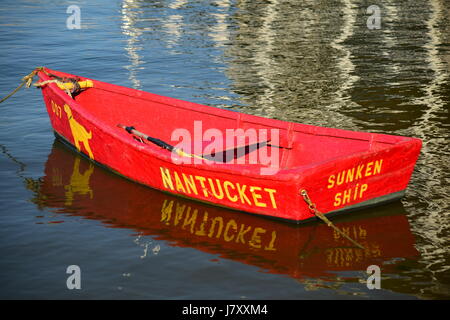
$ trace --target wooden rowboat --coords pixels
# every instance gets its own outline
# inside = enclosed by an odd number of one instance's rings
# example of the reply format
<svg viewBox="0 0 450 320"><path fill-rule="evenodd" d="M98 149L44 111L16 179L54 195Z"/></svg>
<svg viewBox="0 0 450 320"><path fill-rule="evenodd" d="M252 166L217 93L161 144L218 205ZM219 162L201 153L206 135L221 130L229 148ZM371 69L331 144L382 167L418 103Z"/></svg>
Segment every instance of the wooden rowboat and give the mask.
<svg viewBox="0 0 450 320"><path fill-rule="evenodd" d="M404 195L420 151L421 140L414 138L327 128L269 119L188 102L43 68L38 73L43 94L50 120L57 137L97 163L127 178L147 186L181 196L250 213L297 222L302 222L314 217L314 205L321 212L329 215L396 200Z"/></svg>

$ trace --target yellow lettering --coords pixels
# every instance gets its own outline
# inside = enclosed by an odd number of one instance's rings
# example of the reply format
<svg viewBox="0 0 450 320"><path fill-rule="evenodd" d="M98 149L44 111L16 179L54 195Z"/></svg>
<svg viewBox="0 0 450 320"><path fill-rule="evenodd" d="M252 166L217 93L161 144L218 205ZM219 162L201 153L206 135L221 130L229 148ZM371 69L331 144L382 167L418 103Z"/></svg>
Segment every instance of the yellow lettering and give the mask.
<svg viewBox="0 0 450 320"><path fill-rule="evenodd" d="M256 193L255 190L261 190L261 188L260 187L252 186L250 187L250 191L252 194L255 205L259 207L265 207L267 206L266 203L262 202L258 202L260 201L258 200L262 198L261 194Z"/></svg>
<svg viewBox="0 0 450 320"><path fill-rule="evenodd" d="M276 201L275 200L274 193L276 193L276 189L264 188L264 192L265 191L269 193L269 195L271 202L273 208L276 209L277 207Z"/></svg>
<svg viewBox="0 0 450 320"><path fill-rule="evenodd" d="M359 183L358 183L355 188L355 190L353 200L356 200L358 193Z"/></svg>
<svg viewBox="0 0 450 320"><path fill-rule="evenodd" d="M334 187L335 183L335 175L330 175L328 181L329 184L328 184L327 188L330 189Z"/></svg>
<svg viewBox="0 0 450 320"><path fill-rule="evenodd" d="M201 176L195 176L195 180L196 179L200 182L203 192L204 196L207 197L208 197L208 190L206 189L205 182L206 178L205 178Z"/></svg>
<svg viewBox="0 0 450 320"><path fill-rule="evenodd" d="M203 236L207 234L206 233L204 229L206 223L208 219L208 212L205 211L204 214L203 218L203 222L201 224L199 228L195 233L195 235L199 236Z"/></svg>
<svg viewBox="0 0 450 320"><path fill-rule="evenodd" d="M231 189L235 190L235 188L233 184L229 181L225 181L224 184L225 193L228 199L233 202L236 202L238 199L237 195L231 196L228 187L233 188Z"/></svg>
<svg viewBox="0 0 450 320"><path fill-rule="evenodd" d="M363 228L359 225L359 238L365 239L367 236L367 230Z"/></svg>
<svg viewBox="0 0 450 320"><path fill-rule="evenodd" d="M183 216L186 205L181 205L177 202L176 206L174 223L175 227L181 220Z"/></svg>
<svg viewBox="0 0 450 320"><path fill-rule="evenodd" d="M369 162L368 164L367 162L365 174L366 177L372 175L372 170L373 162Z"/></svg>
<svg viewBox="0 0 450 320"><path fill-rule="evenodd" d="M224 235L224 237L225 241L229 242L229 241L233 240L235 235L228 235L228 232L231 226L232 226L235 231L237 231L237 225L235 221L236 220L231 219L227 224L225 228Z"/></svg>
<svg viewBox="0 0 450 320"><path fill-rule="evenodd" d="M341 203L341 193L336 193L335 197L334 206L339 206Z"/></svg>
<svg viewBox="0 0 450 320"><path fill-rule="evenodd" d="M244 237L246 233L247 233L251 230L251 226L249 226L244 230L245 225L243 224L241 224L241 227L239 233L237 235L235 242L238 243L239 241L243 244L247 243L246 242Z"/></svg>
<svg viewBox="0 0 450 320"><path fill-rule="evenodd" d="M265 235L267 230L260 227L252 229L254 227L242 223L238 224L235 219L231 219L224 223L223 217L218 216L214 217L210 217L208 212L204 210L200 225L197 224L198 211L182 203L175 202L174 226L178 226L184 229L188 229L190 233L196 236L203 236L207 235L210 238L214 237L218 239L221 238L227 242L233 242L237 244L249 245L254 248L263 248L267 251L277 251L275 244L277 237L277 232L273 230L270 234ZM161 213L161 221L169 225L174 207L174 201L165 200L162 206ZM180 224L181 220L184 223Z"/></svg>
<svg viewBox="0 0 450 320"><path fill-rule="evenodd" d="M368 185L366 184L364 184L361 186L359 198L362 198L363 197L363 193L368 189Z"/></svg>
<svg viewBox="0 0 450 320"><path fill-rule="evenodd" d="M162 207L161 210L161 222L165 222L165 224L169 225L169 222L171 218L172 209L174 201L172 200L169 202L166 200L165 199Z"/></svg>
<svg viewBox="0 0 450 320"><path fill-rule="evenodd" d="M190 195L192 192L196 195L198 195L197 188L194 179L192 175L189 175L189 179L184 173L182 173L183 179L186 186L187 191Z"/></svg>
<svg viewBox="0 0 450 320"><path fill-rule="evenodd" d="M184 222L182 226L182 229L185 229L186 226L191 225L190 232L193 233L195 224L196 222L197 214L197 210L195 209L191 216L190 212L192 208L188 207L188 210L186 214Z"/></svg>
<svg viewBox="0 0 450 320"><path fill-rule="evenodd" d="M52 111L60 118L62 118L62 108L53 101L51 101Z"/></svg>
<svg viewBox="0 0 450 320"><path fill-rule="evenodd" d="M274 247L274 243L276 239L276 231L272 231L272 237L270 242L268 246L265 247L264 250L271 251L276 251L276 248Z"/></svg>
<svg viewBox="0 0 450 320"><path fill-rule="evenodd" d="M383 159L375 161L375 164L373 173L374 175L377 174L381 173L381 169L383 161Z"/></svg>
<svg viewBox="0 0 450 320"><path fill-rule="evenodd" d="M166 168L164 168L160 167L161 174L162 176L162 180L165 188L169 188L172 190L174 190L172 179L170 173L170 171Z"/></svg>
<svg viewBox="0 0 450 320"><path fill-rule="evenodd" d="M249 204L247 205L251 205L251 203L249 199L246 195L245 193L246 185L243 185L242 188L238 182L237 185L237 190L240 197L241 202L244 204L245 204L246 201ZM245 202L244 201L245 199Z"/></svg>
<svg viewBox="0 0 450 320"><path fill-rule="evenodd" d="M183 191L181 192L186 193L186 191L176 171L175 170L173 174L175 179L176 189L178 191Z"/></svg>
<svg viewBox="0 0 450 320"><path fill-rule="evenodd" d="M346 175L346 183L352 182L354 178L354 176L355 168L351 168L353 169L348 169Z"/></svg>
<svg viewBox="0 0 450 320"><path fill-rule="evenodd" d="M211 178L208 178L209 183L212 191L213 196L220 200L224 198L224 195L221 184L219 180L220 179L216 179L217 186L220 191L218 195L217 192L216 192L214 184Z"/></svg>
<svg viewBox="0 0 450 320"><path fill-rule="evenodd" d="M337 185L341 185L343 182L344 184L345 172L343 171L338 174L336 183Z"/></svg>
<svg viewBox="0 0 450 320"><path fill-rule="evenodd" d="M261 248L261 239L260 234L262 234L266 232L266 230L262 228L258 227L256 228L255 228L252 236L250 242L249 241L250 246L257 248Z"/></svg>
<svg viewBox="0 0 450 320"><path fill-rule="evenodd" d="M346 204L346 203L350 202L351 193L351 189L347 189L349 190L345 190L343 196L342 204Z"/></svg>
<svg viewBox="0 0 450 320"><path fill-rule="evenodd" d="M223 218L221 217L217 217L213 219L212 220L212 221L209 233L208 232L208 237L212 237L213 233L214 235L215 228L217 221L219 224L218 231L216 235L216 238L219 238L222 232L223 226Z"/></svg>
<svg viewBox="0 0 450 320"><path fill-rule="evenodd" d="M357 172L356 175L355 180L361 179L362 177L362 171L364 167L364 164L361 164L363 165L359 165L357 168Z"/></svg>

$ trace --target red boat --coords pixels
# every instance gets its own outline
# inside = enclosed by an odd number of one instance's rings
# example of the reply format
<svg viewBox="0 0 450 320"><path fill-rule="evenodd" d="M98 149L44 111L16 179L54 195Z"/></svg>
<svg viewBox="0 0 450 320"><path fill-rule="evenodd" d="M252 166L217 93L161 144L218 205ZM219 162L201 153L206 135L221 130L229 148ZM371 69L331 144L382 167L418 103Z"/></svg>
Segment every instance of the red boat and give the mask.
<svg viewBox="0 0 450 320"><path fill-rule="evenodd" d="M421 141L415 138L319 127L265 118L179 100L43 68L38 73L41 88L52 125L57 136L93 161L127 178L153 188L213 204L251 213L298 222L314 218L314 212L300 192L306 192L319 211L329 215L395 200L404 195L420 151Z"/></svg>

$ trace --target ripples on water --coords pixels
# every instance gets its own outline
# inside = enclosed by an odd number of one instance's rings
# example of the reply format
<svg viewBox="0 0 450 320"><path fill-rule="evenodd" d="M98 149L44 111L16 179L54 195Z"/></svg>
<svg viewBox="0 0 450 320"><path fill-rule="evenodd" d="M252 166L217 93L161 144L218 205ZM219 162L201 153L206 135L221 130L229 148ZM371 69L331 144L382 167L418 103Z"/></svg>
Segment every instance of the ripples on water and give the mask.
<svg viewBox="0 0 450 320"><path fill-rule="evenodd" d="M406 215L414 241L407 248L417 250L417 254L397 253L397 257L380 256L384 264L394 266L383 280L387 288L379 296L389 298L393 292L426 298L450 297L450 271L449 175L450 169L449 132L450 8L446 0L383 1L381 5L381 30L369 30L366 25L368 1L206 1L80 1L82 30L66 30L66 9L73 1L2 1L0 8L1 77L0 82L1 96L11 90L19 77L40 65L177 98L268 117L330 127L413 136L423 139L423 149L401 208L381 209L376 212L399 211ZM41 278L54 279L50 274L30 276L17 280L20 272L33 272L24 265L36 250L54 264L70 264L70 257L77 257L83 262L92 259L87 253L70 245L73 254L64 254L66 232L80 232L75 238L85 246L94 246L95 252L110 251L113 243L121 254L120 263L133 272L121 271L109 264L118 262L117 254L106 255L92 267L92 273L98 275L101 283L83 297L123 297L120 293L125 287L130 297L177 298L230 297L267 298L260 289L278 289L276 282L295 297L333 297L343 294L379 297L378 293L367 292L352 271L361 274L362 266L340 269L337 276L312 275L303 277L295 275L303 270L300 264L294 273L278 268L282 253L272 257L272 264L261 263L247 251L229 248L213 251L219 244L184 243L178 248L181 240L161 235L162 229L150 232L138 228L134 249L124 244L121 232L80 221L79 216L110 221L114 218L103 212L107 204L76 202L69 205L65 197L42 191L38 178L42 177L49 152L53 154L51 129L38 91L22 91L2 106L0 140L3 156L0 163L2 195L0 205L6 214L1 219L3 226L1 234L2 270L9 270L10 277L0 296L37 297L71 296L55 288L45 292ZM160 255L149 264L141 265L134 259L150 252ZM281 277L257 273L258 268L270 273L287 275L300 283L293 283ZM332 250L323 243L316 247L329 259L333 259ZM136 274L145 274L145 280L126 282ZM205 279L216 283L221 293L205 285ZM218 277L225 274L235 287L229 287ZM51 221L56 229L36 228ZM284 230L279 224L269 225L265 229ZM101 289L117 283L113 293ZM165 201L155 203L157 215ZM171 270L190 275L173 277ZM106 180L117 188L120 180ZM25 190L22 177L31 179ZM33 200L37 205L29 205L30 193L32 189ZM241 255L250 255L250 261L243 261ZM83 228L90 228L91 234L83 234ZM46 172L47 179L59 177ZM38 195L56 199L44 201ZM43 238L33 244L36 234ZM128 226L122 222L108 226ZM91 197L86 192L76 197ZM193 267L183 266L187 259ZM158 272L162 274L158 280L153 275ZM302 234L287 228L291 234ZM106 268L109 276L100 273ZM149 287L158 292L149 294ZM145 251L136 253L137 246Z"/></svg>

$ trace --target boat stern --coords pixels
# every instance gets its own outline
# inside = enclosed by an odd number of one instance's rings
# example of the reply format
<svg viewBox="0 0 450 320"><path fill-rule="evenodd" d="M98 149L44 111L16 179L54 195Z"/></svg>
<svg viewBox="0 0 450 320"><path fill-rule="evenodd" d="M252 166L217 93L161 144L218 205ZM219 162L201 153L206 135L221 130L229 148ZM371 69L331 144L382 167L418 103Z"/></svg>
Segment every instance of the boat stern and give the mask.
<svg viewBox="0 0 450 320"><path fill-rule="evenodd" d="M302 198L300 191L305 190L319 211L330 216L336 214L378 205L398 200L404 196L420 152L422 140L414 138L398 137L399 141L388 146L386 141L376 145L372 142L368 152L352 155L339 159L335 159L309 169L299 184L300 214L299 220L305 220L310 218L314 215L308 209L308 205Z"/></svg>

